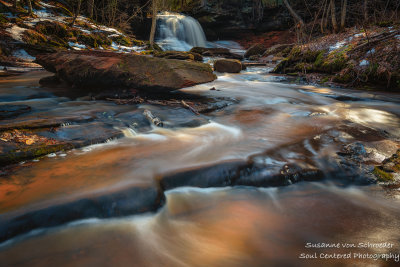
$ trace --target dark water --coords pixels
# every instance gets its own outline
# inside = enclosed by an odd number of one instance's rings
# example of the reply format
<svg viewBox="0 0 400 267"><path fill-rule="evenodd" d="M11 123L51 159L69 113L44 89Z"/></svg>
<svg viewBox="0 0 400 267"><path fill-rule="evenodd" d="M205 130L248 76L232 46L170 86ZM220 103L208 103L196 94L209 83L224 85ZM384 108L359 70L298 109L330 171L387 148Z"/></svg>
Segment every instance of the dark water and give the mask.
<svg viewBox="0 0 400 267"><path fill-rule="evenodd" d="M306 168L324 168L334 163L337 157L336 152L349 143L362 142L369 154L372 162L376 164L399 149L400 127L400 95L314 87L277 82L281 78L265 74L267 69L251 68L246 72L236 75L220 75L218 81L183 90L188 92L214 97L234 98L238 103L202 116L210 122L197 127L152 128L144 132L137 131L135 127L123 127L112 118L138 107L120 106L100 101L74 100L56 97L56 92L49 92L37 86L38 78L46 74L29 74L0 83L4 103L13 100L34 106L48 116L106 113L106 119L124 132L124 138L42 158L38 161L24 163L26 167L0 179L0 220L17 213L21 213L136 185L155 185L160 174L185 168L235 159L252 158L278 170L285 164L293 163ZM166 192L166 204L156 213L108 219L93 218L56 227L37 230L2 243L0 250L0 266L11 266L311 266L335 265L380 266L395 264L394 260L359 259L354 255L349 259L321 259L320 253L360 253L365 254L400 253L400 209L397 190L391 191L389 196L379 185L342 187L333 182L303 183L280 188L264 188L242 187L211 189L180 188ZM373 243L387 242L394 245L390 248L354 248L306 249L306 243ZM302 253L318 254L319 259L298 259ZM35 96L38 92L51 94L46 98ZM174 115L170 115L167 120L174 121ZM146 108L156 108L149 105L141 105ZM9 99L15 94L19 99ZM46 111L50 105L53 112Z"/></svg>

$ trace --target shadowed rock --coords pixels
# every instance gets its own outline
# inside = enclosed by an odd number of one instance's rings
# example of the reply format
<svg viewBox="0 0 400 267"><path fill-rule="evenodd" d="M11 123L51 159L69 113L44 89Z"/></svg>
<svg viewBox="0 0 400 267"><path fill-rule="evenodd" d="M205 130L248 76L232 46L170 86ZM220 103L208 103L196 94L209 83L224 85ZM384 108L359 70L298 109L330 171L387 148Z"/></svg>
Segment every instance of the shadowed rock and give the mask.
<svg viewBox="0 0 400 267"><path fill-rule="evenodd" d="M119 54L108 52L59 52L52 54L46 54L37 56L37 62L47 70L55 73L62 80L66 82L73 87L81 88L86 90L99 92L103 90L132 89L148 92L166 92L203 83L211 82L217 78L208 64L171 59L157 58L139 55L127 54Z"/></svg>
<svg viewBox="0 0 400 267"><path fill-rule="evenodd" d="M2 219L0 225L0 243L18 235L23 234L35 229L57 226L69 222L89 218L107 218L124 216L152 211L155 211L162 206L165 200L163 193L154 186L138 186L122 191L113 193L106 195L94 196L34 211L18 216L6 219Z"/></svg>

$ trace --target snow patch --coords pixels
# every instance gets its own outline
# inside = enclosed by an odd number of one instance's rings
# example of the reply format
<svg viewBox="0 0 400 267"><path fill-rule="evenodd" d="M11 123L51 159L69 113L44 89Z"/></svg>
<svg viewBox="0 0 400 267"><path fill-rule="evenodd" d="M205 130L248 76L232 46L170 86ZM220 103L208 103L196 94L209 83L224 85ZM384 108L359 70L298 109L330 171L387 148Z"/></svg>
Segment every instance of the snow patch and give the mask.
<svg viewBox="0 0 400 267"><path fill-rule="evenodd" d="M346 41L340 41L342 42L337 42L335 45L331 46L330 46L329 50L330 52L338 49L342 47L346 44Z"/></svg>
<svg viewBox="0 0 400 267"><path fill-rule="evenodd" d="M14 25L10 28L7 28L6 31L11 34L11 36L14 40L23 41L22 39L22 35L27 29L19 27L20 26Z"/></svg>
<svg viewBox="0 0 400 267"><path fill-rule="evenodd" d="M370 64L368 60L362 60L359 65L360 66L368 66Z"/></svg>
<svg viewBox="0 0 400 267"><path fill-rule="evenodd" d="M71 49L77 50L86 49L86 45L77 43L69 42L68 41L68 45L71 47L73 48Z"/></svg>

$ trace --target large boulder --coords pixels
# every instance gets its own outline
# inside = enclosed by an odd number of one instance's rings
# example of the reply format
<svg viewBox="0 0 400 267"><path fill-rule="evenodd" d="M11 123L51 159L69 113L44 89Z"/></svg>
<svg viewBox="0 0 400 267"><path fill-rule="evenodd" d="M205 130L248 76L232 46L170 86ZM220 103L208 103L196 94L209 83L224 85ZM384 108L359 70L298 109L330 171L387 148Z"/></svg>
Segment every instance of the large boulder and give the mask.
<svg viewBox="0 0 400 267"><path fill-rule="evenodd" d="M166 92L203 83L211 82L217 78L212 72L210 65L197 62L193 62L171 59L157 58L146 56L130 54L121 54L110 52L77 51L79 52L60 52L51 54L37 55L36 62L41 65L47 70L55 73L62 80L66 82L73 87L99 92L103 90L118 89L131 89L148 92L162 91Z"/></svg>
<svg viewBox="0 0 400 267"><path fill-rule="evenodd" d="M247 50L244 56L246 58L248 58L252 56L259 56L263 54L266 50L266 47L262 44L254 44Z"/></svg>
<svg viewBox="0 0 400 267"><path fill-rule="evenodd" d="M231 59L220 59L215 61L214 66L215 71L223 73L223 72L230 73L239 73L243 68L242 64L239 60Z"/></svg>

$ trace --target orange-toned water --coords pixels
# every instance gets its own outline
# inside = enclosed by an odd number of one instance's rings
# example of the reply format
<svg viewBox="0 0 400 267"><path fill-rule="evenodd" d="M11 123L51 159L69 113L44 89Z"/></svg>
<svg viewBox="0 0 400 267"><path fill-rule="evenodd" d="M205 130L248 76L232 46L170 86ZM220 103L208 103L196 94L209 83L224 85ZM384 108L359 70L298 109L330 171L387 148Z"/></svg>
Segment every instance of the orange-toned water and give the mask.
<svg viewBox="0 0 400 267"><path fill-rule="evenodd" d="M155 128L142 134L128 128L123 128L124 138L42 158L37 161L24 163L22 168L0 179L0 220L12 214L22 214L28 211L100 193L109 192L137 184L154 185L159 176L170 171L232 159L243 159L256 154L273 165L289 162L304 166L321 167L320 158L333 158L342 145L357 141L375 144L389 144L390 150L381 152L388 155L397 149L400 136L400 96L393 94L371 93L279 83L262 69L252 69L239 75L220 75L218 80L212 83L189 88L183 91L202 95L234 98L239 102L224 109L204 115L210 122L194 128ZM394 242L400 252L400 212L398 200L386 196L379 186L342 188L331 184L303 183L279 189L237 188L211 189L180 188L167 193L167 203L158 213L104 220L92 219L44 230L39 234L30 233L5 243L0 247L0 265L11 266L272 266L303 266L332 264L385 265L384 261L355 259L351 260L299 260L298 255L307 251L304 247L307 242L339 242L343 243L376 242ZM76 107L89 114L91 110L125 112L132 108L128 106L110 107L111 103L83 101L76 102L54 97L56 103L51 109L61 109L66 114L76 113ZM47 73L36 73L21 76L0 84L0 89L12 96L13 90L20 90L22 96L25 92L38 90L37 79ZM342 101L331 97L339 95L351 96L358 101ZM374 134L384 130L391 138L384 139ZM388 252L389 250L368 249L368 252ZM43 99L29 101L39 106ZM319 253L327 250L311 250ZM338 249L344 253L350 250Z"/></svg>

